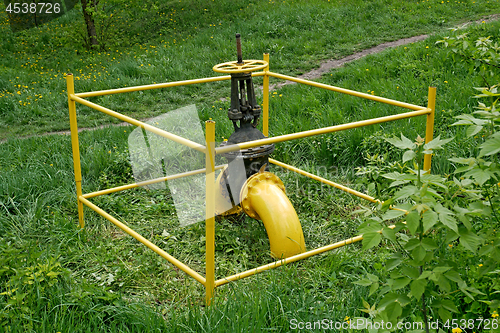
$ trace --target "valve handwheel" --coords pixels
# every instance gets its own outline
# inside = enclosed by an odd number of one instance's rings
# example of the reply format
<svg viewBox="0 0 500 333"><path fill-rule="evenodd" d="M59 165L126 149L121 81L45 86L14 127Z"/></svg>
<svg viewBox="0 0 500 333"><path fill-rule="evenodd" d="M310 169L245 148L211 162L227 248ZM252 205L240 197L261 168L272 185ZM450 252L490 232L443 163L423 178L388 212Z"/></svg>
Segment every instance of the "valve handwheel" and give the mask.
<svg viewBox="0 0 500 333"><path fill-rule="evenodd" d="M234 74L239 73L243 73L256 71L264 69L268 66L267 62L263 60L245 60L241 62L236 61L228 62L219 64L214 66L213 69L215 72L224 73Z"/></svg>

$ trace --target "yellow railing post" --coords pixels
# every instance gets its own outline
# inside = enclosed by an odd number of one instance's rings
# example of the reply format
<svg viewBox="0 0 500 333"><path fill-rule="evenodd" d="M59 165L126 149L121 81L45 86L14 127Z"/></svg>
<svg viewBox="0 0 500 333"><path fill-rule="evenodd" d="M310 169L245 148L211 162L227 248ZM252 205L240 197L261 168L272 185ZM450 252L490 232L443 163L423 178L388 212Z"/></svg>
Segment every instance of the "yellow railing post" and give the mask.
<svg viewBox="0 0 500 333"><path fill-rule="evenodd" d="M265 74L263 80L263 101L262 105L263 113L263 133L267 138L269 135L269 75L266 74L269 70L269 53L264 53L263 58L263 60L267 62L268 64L266 68L264 70Z"/></svg>
<svg viewBox="0 0 500 333"><path fill-rule="evenodd" d="M206 185L206 247L206 280L205 284L206 294L206 304L207 306L211 304L214 292L215 284L215 146L215 121L209 120L205 122L206 128Z"/></svg>
<svg viewBox="0 0 500 333"><path fill-rule="evenodd" d="M427 116L426 126L425 143L432 141L433 137L434 123L435 113L436 91L436 87L429 87L428 98L428 107L431 111ZM424 165L423 169L430 172L431 164L431 160L432 154L427 154L424 158Z"/></svg>
<svg viewBox="0 0 500 333"><path fill-rule="evenodd" d="M79 199L82 194L82 184L81 167L79 147L78 132L76 111L76 107L75 102L71 97L74 93L74 76L69 72L66 76L67 88L69 113L70 123L71 137L73 157L74 171L78 204L79 224L82 229L84 226L84 221L83 204Z"/></svg>

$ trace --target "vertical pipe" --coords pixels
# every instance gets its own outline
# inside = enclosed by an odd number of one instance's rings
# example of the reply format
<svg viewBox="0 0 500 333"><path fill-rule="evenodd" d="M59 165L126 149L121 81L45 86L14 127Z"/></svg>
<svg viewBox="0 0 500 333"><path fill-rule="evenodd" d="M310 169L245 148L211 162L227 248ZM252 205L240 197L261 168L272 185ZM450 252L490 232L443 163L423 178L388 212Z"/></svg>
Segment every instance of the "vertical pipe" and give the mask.
<svg viewBox="0 0 500 333"><path fill-rule="evenodd" d="M427 107L432 110L427 116L426 126L425 143L432 141L433 137L434 123L435 113L436 91L436 87L429 87L428 98L428 103ZM423 170L430 173L431 165L431 160L432 154L427 154L424 158L424 165Z"/></svg>
<svg viewBox="0 0 500 333"><path fill-rule="evenodd" d="M206 293L206 305L209 306L211 304L214 292L215 284L215 216L215 172L214 168L215 150L215 122L211 120L205 121L206 129L206 209L206 221L205 225L206 231L206 281L205 285Z"/></svg>
<svg viewBox="0 0 500 333"><path fill-rule="evenodd" d="M266 68L264 70L265 74L263 80L263 133L267 138L269 135L269 75L266 74L269 70L269 53L264 53L264 58L262 59L268 63L268 64Z"/></svg>
<svg viewBox="0 0 500 333"><path fill-rule="evenodd" d="M69 72L66 76L67 88L69 113L70 123L71 137L73 157L74 171L76 187L78 206L79 224L82 229L84 226L83 203L79 199L82 194L82 188L81 181L82 183L81 169L80 154L79 150L78 129L77 125L76 104L74 100L72 100L71 95L74 94L74 76Z"/></svg>

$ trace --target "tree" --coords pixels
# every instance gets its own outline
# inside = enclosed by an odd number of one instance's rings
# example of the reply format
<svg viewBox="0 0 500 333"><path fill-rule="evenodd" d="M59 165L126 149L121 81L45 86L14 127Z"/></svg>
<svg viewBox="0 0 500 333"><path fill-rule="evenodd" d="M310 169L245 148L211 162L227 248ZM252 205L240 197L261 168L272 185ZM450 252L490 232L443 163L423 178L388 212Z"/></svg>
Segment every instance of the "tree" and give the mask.
<svg viewBox="0 0 500 333"><path fill-rule="evenodd" d="M82 10L87 30L89 44L91 48L99 46L95 24L95 16L98 12L99 0L81 0Z"/></svg>

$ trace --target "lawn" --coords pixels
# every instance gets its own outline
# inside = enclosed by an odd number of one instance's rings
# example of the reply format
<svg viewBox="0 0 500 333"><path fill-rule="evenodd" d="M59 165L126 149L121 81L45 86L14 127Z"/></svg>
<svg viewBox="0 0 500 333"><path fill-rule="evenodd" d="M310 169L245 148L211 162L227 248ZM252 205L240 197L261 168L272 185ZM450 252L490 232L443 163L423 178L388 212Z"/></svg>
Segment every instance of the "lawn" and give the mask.
<svg viewBox="0 0 500 333"><path fill-rule="evenodd" d="M88 91L215 76L213 65L235 59L234 32L242 33L244 58L261 59L264 52L270 53L271 71L297 76L317 67L325 59L339 58L383 42L421 34L430 34L429 39L366 57L324 74L318 82L425 106L429 86L437 87L435 136L456 137L433 160L433 174L451 174L455 168L448 158L473 155L475 143L461 127L450 127L458 114L471 113L478 104L473 87L484 86L484 78L449 55L450 51L435 43L451 33L449 28L499 12L500 1L261 1L213 1L201 6L195 1L163 2L143 13L118 10L111 22L115 25L107 36L105 49L91 51L82 46L83 20L77 10L37 28L11 33L2 3L0 17L3 40L0 46L0 157L0 327L7 332L137 332L152 331L181 332L232 332L289 331L299 327L294 324L326 320L342 323L365 315L362 302L381 302L367 287L355 282L370 274L382 278L389 275L388 261L393 245L388 241L367 251L355 244L218 288L213 307L204 306L204 290L199 284L94 213L86 209L86 228L79 229L75 195L70 136L38 134L69 129L65 73L74 73L76 92ZM368 165L365 154L387 154L387 160L396 161L402 155L384 139L402 133L412 139L425 133L425 119L417 118L278 144L272 157L365 192L365 184L355 175L357 167ZM123 220L151 241L200 272L204 272L204 222L180 228L170 191L138 188L93 199L97 205ZM270 93L270 136L384 116L402 111L394 107L300 85L286 85ZM367 204L357 198L273 166L271 170L282 179L301 222L309 250L355 236L367 218L352 212ZM217 141L229 137L233 129L225 113L229 106L229 84L225 82L91 98L93 102L144 120L193 103L197 105L200 121L215 119ZM115 126L80 133L84 193L133 182L128 143L133 126ZM270 262L269 243L263 223L243 215L216 220L216 277L221 277ZM77 106L79 127L93 127L113 122L110 118L83 106ZM472 36L490 36L498 42L500 23L478 21L465 30ZM477 272L477 259L457 245L446 259L466 265L471 276ZM459 319L492 318L489 308L470 309L454 314ZM416 307L401 314L401 321L421 321L420 310ZM498 71L487 79L492 83L500 82ZM263 94L257 89L259 103Z"/></svg>

